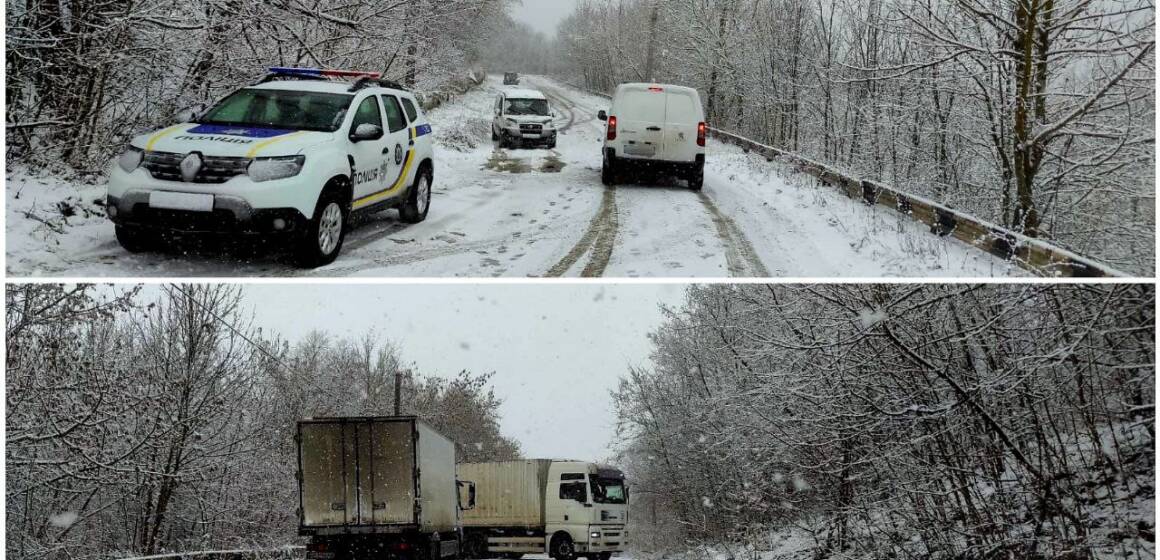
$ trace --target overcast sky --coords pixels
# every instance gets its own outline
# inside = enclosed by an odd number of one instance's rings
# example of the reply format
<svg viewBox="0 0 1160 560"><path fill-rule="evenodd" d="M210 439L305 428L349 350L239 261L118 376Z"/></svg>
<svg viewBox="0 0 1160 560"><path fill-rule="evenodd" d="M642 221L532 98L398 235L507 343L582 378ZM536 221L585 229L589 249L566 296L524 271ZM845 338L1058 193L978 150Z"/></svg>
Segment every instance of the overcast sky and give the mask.
<svg viewBox="0 0 1160 560"><path fill-rule="evenodd" d="M579 0L522 0L522 7L518 4L512 7L513 17L517 20L530 24L533 28L544 33L550 37L554 37L559 22L573 12Z"/></svg>
<svg viewBox="0 0 1160 560"><path fill-rule="evenodd" d="M527 457L599 460L608 457L608 446L614 435L614 419L608 394L630 365L646 365L651 348L646 336L661 324L660 304L675 306L683 301L684 287L680 285L341 285L246 285L245 299L253 309L257 326L295 342L314 328L337 334L358 335L372 328L398 344L404 359L415 364L418 371L450 377L464 369L477 373L496 372L492 382L503 403L501 424L502 432L519 440Z"/></svg>

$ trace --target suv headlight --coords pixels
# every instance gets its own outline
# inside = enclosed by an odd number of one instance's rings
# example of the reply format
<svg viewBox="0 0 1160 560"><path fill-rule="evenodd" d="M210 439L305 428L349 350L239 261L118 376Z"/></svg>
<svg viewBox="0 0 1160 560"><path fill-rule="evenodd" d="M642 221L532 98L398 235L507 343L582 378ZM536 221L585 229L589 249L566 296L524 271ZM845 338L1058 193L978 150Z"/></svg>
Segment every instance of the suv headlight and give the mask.
<svg viewBox="0 0 1160 560"><path fill-rule="evenodd" d="M518 123L513 119L508 118L504 120L509 127L514 127L518 125Z"/></svg>
<svg viewBox="0 0 1160 560"><path fill-rule="evenodd" d="M248 167L248 175L253 182L263 182L288 178L296 176L301 172L305 161L305 155L291 156L255 158Z"/></svg>
<svg viewBox="0 0 1160 560"><path fill-rule="evenodd" d="M129 145L126 150L118 159L118 164L123 171L130 173L136 170L140 165L143 159L143 150L134 146Z"/></svg>

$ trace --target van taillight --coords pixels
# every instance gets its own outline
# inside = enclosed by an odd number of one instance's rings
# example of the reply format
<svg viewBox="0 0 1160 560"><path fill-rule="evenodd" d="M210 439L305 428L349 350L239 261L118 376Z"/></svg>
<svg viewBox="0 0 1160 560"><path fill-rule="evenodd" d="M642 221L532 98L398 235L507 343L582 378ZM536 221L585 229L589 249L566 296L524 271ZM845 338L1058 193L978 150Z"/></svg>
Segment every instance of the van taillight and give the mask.
<svg viewBox="0 0 1160 560"><path fill-rule="evenodd" d="M607 123L607 140L611 141L617 139L617 117L613 116L609 116Z"/></svg>
<svg viewBox="0 0 1160 560"><path fill-rule="evenodd" d="M392 545L392 549L397 552L400 551L408 551L411 547L409 543L404 542L400 542Z"/></svg>
<svg viewBox="0 0 1160 560"><path fill-rule="evenodd" d="M698 128L697 145L701 147L707 146L706 145L707 129L707 125L704 121L698 124Z"/></svg>

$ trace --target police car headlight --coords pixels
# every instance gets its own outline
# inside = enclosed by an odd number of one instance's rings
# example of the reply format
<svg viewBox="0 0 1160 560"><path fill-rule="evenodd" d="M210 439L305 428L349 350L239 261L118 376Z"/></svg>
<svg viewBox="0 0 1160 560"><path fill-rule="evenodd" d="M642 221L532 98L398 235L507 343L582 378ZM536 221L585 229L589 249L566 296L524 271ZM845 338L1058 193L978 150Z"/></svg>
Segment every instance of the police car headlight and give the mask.
<svg viewBox="0 0 1160 560"><path fill-rule="evenodd" d="M118 166L128 174L136 170L140 165L143 159L143 150L130 145L122 155L118 159Z"/></svg>
<svg viewBox="0 0 1160 560"><path fill-rule="evenodd" d="M298 156L255 158L248 167L248 175L253 182L262 182L283 179L297 176L304 166L305 156L299 155Z"/></svg>

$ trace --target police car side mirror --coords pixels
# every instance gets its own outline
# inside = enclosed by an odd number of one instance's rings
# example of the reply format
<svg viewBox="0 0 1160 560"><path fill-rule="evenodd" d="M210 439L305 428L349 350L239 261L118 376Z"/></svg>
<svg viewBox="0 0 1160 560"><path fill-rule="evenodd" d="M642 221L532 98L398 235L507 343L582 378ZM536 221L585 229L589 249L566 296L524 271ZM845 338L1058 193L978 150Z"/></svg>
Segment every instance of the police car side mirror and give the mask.
<svg viewBox="0 0 1160 560"><path fill-rule="evenodd" d="M186 107L174 113L173 119L176 123L181 124L192 122L196 119L204 108L203 106L199 106L195 107Z"/></svg>
<svg viewBox="0 0 1160 560"><path fill-rule="evenodd" d="M608 115L607 117L607 112L603 110L602 110L597 113L597 118L602 121L607 121Z"/></svg>
<svg viewBox="0 0 1160 560"><path fill-rule="evenodd" d="M384 133L383 129L379 126L367 123L359 125L350 136L350 140L353 142L360 142L364 141L377 140L383 137Z"/></svg>

